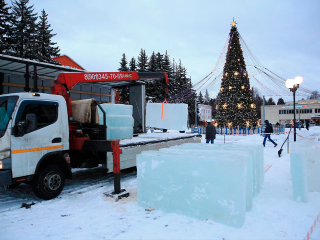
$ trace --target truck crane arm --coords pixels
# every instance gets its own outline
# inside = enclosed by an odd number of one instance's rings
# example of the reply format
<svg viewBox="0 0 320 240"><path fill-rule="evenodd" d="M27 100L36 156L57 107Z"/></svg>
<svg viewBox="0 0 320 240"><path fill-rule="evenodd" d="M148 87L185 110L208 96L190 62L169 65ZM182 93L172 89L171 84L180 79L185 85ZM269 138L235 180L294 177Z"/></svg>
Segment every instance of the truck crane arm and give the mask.
<svg viewBox="0 0 320 240"><path fill-rule="evenodd" d="M148 81L159 80L163 80L166 85L170 84L169 83L167 73L155 72L86 72L82 73L60 73L58 77L54 82L54 85L51 89L51 93L54 94L63 96L66 100L68 112L68 117L72 116L71 100L69 91L78 83L96 83L101 82L108 83L113 86L128 85L134 85L137 81L141 80ZM167 92L167 86L164 90Z"/></svg>
<svg viewBox="0 0 320 240"><path fill-rule="evenodd" d="M79 127L77 123L73 120L72 115L71 99L69 91L78 83L104 83L109 85L113 87L124 85L135 85L139 80L148 81L159 80L163 80L165 84L165 92L168 92L167 84L169 83L167 73L155 72L150 73L142 72L85 72L83 73L60 73L58 77L54 82L54 86L50 89L52 94L60 95L64 97L66 102L68 115L69 127L69 136L70 150L82 150L85 141L90 140L89 136L86 136Z"/></svg>

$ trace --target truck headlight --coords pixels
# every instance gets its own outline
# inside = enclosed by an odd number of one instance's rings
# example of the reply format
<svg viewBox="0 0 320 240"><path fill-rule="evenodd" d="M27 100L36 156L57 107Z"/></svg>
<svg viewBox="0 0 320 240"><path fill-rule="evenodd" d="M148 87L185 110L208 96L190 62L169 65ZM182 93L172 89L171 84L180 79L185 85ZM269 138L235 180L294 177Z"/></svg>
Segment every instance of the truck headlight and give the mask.
<svg viewBox="0 0 320 240"><path fill-rule="evenodd" d="M10 150L6 150L4 151L0 151L0 160L7 158L9 158L11 155L11 151Z"/></svg>

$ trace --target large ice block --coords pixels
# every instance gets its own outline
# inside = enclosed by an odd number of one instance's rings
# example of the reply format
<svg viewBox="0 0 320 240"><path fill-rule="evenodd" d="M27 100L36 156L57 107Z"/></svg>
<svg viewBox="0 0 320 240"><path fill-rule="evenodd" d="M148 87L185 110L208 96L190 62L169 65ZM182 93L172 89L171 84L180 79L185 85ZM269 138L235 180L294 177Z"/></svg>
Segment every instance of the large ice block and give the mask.
<svg viewBox="0 0 320 240"><path fill-rule="evenodd" d="M168 129L179 130L181 131L187 129L188 111L188 104L171 104L163 103L165 104L159 103L147 103L146 112L146 126L151 127L161 128ZM163 110L161 109L163 105Z"/></svg>
<svg viewBox="0 0 320 240"><path fill-rule="evenodd" d="M300 141L295 143L299 146L297 146L300 150L304 152L306 159L306 170L307 174L308 190L309 192L315 191L320 192L320 160L319 156L320 152L317 148L310 143L306 141Z"/></svg>
<svg viewBox="0 0 320 240"><path fill-rule="evenodd" d="M105 112L106 114L107 135L107 139L109 140L116 139L121 139L132 138L133 136L133 130L134 120L132 116L133 107L131 105L115 104L101 104L101 106ZM99 117L100 123L102 126L103 122L103 114L101 110L99 108Z"/></svg>
<svg viewBox="0 0 320 240"><path fill-rule="evenodd" d="M290 153L290 163L292 179L293 193L293 199L296 201L308 202L308 186L307 179L306 160L305 153L302 149L297 146L297 143L293 144L292 145L292 149Z"/></svg>
<svg viewBox="0 0 320 240"><path fill-rule="evenodd" d="M160 151L168 152L172 152L172 150L175 150L175 153L190 151L199 155L206 151L215 151L210 154L216 155L219 154L227 154L230 152L234 152L241 153L246 159L246 182L247 186L246 191L246 199L247 197L246 206L246 210L250 211L252 207L253 197L257 195L260 191L261 181L260 173L261 175L261 166L264 166L263 150L262 146L255 144L245 145L247 144L213 144L215 145L207 144L198 144L189 143L178 146L168 148L160 149ZM187 152L184 154L188 154Z"/></svg>
<svg viewBox="0 0 320 240"><path fill-rule="evenodd" d="M319 159L320 150L316 149L315 147L311 146L306 153L307 160L306 164L307 170L308 190L309 191L315 191L320 192L320 157Z"/></svg>
<svg viewBox="0 0 320 240"><path fill-rule="evenodd" d="M137 156L138 182L138 205L145 207L150 207L162 210L168 212L173 212L190 216L201 219L209 219L235 227L241 227L245 221L246 203L248 194L247 191L247 165L252 165L247 159L251 157L249 153L243 154L236 152L228 152L220 150L207 150L201 154L193 149L184 149L179 152L177 147L173 147L171 152L166 150L144 152Z"/></svg>

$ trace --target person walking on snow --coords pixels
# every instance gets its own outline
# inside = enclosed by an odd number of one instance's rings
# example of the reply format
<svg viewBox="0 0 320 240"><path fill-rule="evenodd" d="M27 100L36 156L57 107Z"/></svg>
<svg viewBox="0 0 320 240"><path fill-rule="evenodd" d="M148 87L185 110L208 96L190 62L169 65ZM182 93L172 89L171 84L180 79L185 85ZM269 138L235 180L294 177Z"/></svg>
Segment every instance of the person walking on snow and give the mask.
<svg viewBox="0 0 320 240"><path fill-rule="evenodd" d="M210 120L207 120L207 124L208 124L206 127L206 143L209 143L211 140L211 144L215 143L214 142L215 137L216 139L216 128L212 124Z"/></svg>
<svg viewBox="0 0 320 240"><path fill-rule="evenodd" d="M269 141L271 141L274 145L275 148L277 146L277 142L276 144L270 137L270 134L267 133L272 133L271 128L272 130L272 127L268 120L265 120L266 127L265 130L264 134L265 132L263 143L264 148L265 146L266 140L268 137Z"/></svg>

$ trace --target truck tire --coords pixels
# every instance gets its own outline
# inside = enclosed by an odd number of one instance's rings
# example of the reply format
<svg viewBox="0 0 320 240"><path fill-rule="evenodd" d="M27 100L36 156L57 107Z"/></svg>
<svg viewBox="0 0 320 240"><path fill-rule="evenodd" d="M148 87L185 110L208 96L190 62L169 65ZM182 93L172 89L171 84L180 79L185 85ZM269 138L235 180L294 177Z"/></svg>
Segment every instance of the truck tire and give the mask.
<svg viewBox="0 0 320 240"><path fill-rule="evenodd" d="M32 187L35 194L37 196L42 199L47 200L53 199L59 195L63 189L65 184L65 175L63 171L59 166L55 165L50 165L46 167L41 171L34 177Z"/></svg>

